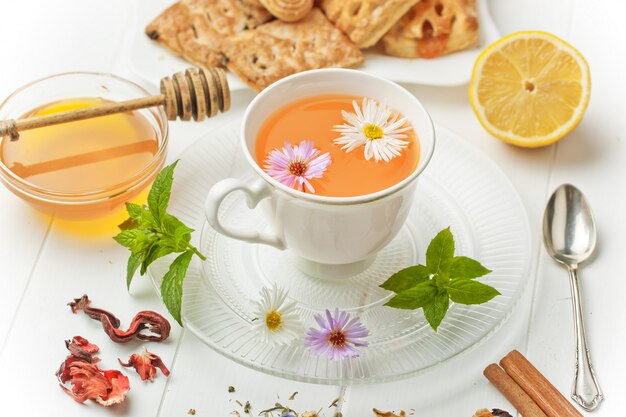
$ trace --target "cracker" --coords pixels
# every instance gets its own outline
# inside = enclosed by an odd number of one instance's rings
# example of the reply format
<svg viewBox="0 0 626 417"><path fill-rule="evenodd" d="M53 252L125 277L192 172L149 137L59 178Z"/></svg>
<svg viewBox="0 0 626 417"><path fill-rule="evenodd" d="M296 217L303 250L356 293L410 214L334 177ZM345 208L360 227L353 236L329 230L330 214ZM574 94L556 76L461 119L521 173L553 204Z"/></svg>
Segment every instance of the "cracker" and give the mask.
<svg viewBox="0 0 626 417"><path fill-rule="evenodd" d="M195 64L208 68L221 65L221 54L219 50L219 44L223 38L255 27L273 18L263 7L251 5L240 0L181 0L168 8L146 27L146 33L150 38L154 39L175 54L181 56Z"/></svg>
<svg viewBox="0 0 626 417"><path fill-rule="evenodd" d="M383 36L410 8L420 0L320 0L319 3L331 22L349 36L352 41L361 48L366 48L375 45Z"/></svg>
<svg viewBox="0 0 626 417"><path fill-rule="evenodd" d="M383 42L386 53L390 55L409 58L421 57L426 58L433 58L456 51L463 50L475 43L478 38L478 24L475 0L422 0L407 13L383 38Z"/></svg>
<svg viewBox="0 0 626 417"><path fill-rule="evenodd" d="M156 41L177 55L182 55L183 49L179 41L178 34L190 26L192 21L191 16L187 7L179 2L177 2L165 10L146 27L145 32L147 36Z"/></svg>
<svg viewBox="0 0 626 417"><path fill-rule="evenodd" d="M359 49L339 30L335 28L318 8L314 8L304 19L294 23L275 21L259 26L254 30L246 31L226 38L222 43L222 50L228 68L256 91L261 91L272 83L288 75L307 70L329 67L352 67L360 65L363 61L363 56Z"/></svg>

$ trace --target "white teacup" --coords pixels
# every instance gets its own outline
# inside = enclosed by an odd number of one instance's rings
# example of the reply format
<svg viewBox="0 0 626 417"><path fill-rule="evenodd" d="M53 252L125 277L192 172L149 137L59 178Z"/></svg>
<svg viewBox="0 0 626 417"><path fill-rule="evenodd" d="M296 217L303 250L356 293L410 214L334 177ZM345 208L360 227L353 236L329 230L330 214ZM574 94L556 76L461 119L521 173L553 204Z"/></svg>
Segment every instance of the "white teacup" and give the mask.
<svg viewBox="0 0 626 417"><path fill-rule="evenodd" d="M418 100L404 88L388 80L356 70L338 69L320 69L292 75L272 85L255 97L248 107L243 118L241 138L242 149L247 161L256 173L256 178L250 182L226 178L213 186L206 200L206 217L210 225L218 232L226 236L252 243L267 244L294 254L298 267L307 274L322 278L338 278L351 276L367 268L374 259L376 254L395 237L403 225L411 208L418 176L425 169L434 151L435 133L431 118ZM257 133L265 121L277 110L290 102L320 94L343 94L369 97L385 103L405 116L416 132L420 145L419 163L414 172L404 180L382 191L355 197L329 197L301 192L285 186L271 177L258 165L253 156ZM245 192L249 208L262 204L270 226L268 231L252 230L222 224L218 216L219 207L225 198L234 191Z"/></svg>

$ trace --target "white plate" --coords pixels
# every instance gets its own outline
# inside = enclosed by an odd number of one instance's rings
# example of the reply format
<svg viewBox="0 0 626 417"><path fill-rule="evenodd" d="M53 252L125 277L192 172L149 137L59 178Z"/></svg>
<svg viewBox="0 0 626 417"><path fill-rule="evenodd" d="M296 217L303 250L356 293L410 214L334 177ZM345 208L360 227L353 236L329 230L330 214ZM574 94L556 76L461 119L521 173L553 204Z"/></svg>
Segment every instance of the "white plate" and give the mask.
<svg viewBox="0 0 626 417"><path fill-rule="evenodd" d="M501 326L517 303L529 276L530 254L530 235L526 213L515 189L495 164L459 137L442 127L437 127L437 143L433 159L417 185L415 202L407 221L397 238L381 251L372 265L362 273L341 281L325 281L306 276L295 268L289 253L265 246L245 243L221 236L205 223L203 212L204 201L210 187L222 178L235 177L246 181L254 175L239 148L239 125L233 124L204 136L182 154L177 168L170 209L173 214L198 231L193 236L194 242L207 257L206 263L193 260L185 280L183 302L183 320L186 327L210 347L229 358L246 366L271 374L302 381L326 384L355 384L387 381L423 372L475 347L489 338ZM497 288L503 294L485 304L474 306L452 305L437 334L429 328L421 311L398 310L382 306L392 294L377 286L397 270L424 261L426 247L437 232L450 225L456 240L456 254L475 258L494 271L481 280ZM312 355L299 341L287 347L276 348L257 342L251 329L252 302L257 299L259 289L274 282L288 289L306 327L314 324L313 314L336 307L358 314L370 331L369 346L362 349L360 357L342 361L334 361ZM248 210L242 196L232 195L222 206L223 221L261 229L265 224L262 214ZM167 270L171 258L158 260L149 267L149 273L158 289L162 277Z"/></svg>
<svg viewBox="0 0 626 417"><path fill-rule="evenodd" d="M370 49L365 52L365 64L358 69L395 81L436 86L455 86L465 84L469 82L474 61L482 49L500 37L488 10L487 0L477 0L479 27L479 38L477 44L470 49L433 59L406 59L387 56ZM172 3L172 0L135 1L135 12L133 36L130 51L130 66L135 73L148 82L157 85L162 77L189 67L190 63L172 54L144 34L144 29L148 23ZM249 88L232 74L228 73L231 91Z"/></svg>

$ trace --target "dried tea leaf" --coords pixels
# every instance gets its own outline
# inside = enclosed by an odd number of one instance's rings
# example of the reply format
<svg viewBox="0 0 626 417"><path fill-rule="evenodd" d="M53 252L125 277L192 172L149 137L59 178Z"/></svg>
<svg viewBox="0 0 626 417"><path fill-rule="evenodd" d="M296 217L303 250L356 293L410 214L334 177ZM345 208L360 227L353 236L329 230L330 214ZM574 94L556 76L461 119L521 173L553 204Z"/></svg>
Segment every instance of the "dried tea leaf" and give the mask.
<svg viewBox="0 0 626 417"><path fill-rule="evenodd" d="M373 408L373 412L376 417L406 417L406 412L403 410L400 411L400 414L396 414L390 411L384 412L379 410L375 408Z"/></svg>

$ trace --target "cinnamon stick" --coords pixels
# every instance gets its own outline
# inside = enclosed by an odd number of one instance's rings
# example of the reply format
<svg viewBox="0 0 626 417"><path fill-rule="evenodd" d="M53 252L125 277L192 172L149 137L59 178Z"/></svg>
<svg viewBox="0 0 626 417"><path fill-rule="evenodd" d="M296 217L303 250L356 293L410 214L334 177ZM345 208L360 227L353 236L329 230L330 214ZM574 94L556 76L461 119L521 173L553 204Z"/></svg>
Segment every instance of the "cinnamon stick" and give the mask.
<svg viewBox="0 0 626 417"><path fill-rule="evenodd" d="M499 362L506 372L534 401L544 412L549 417L582 417L582 415L531 363L530 363L518 350L513 350Z"/></svg>
<svg viewBox="0 0 626 417"><path fill-rule="evenodd" d="M501 368L496 364L491 364L483 371L484 375L491 383L495 385L498 389L517 410L523 417L547 417L546 415L519 385Z"/></svg>

